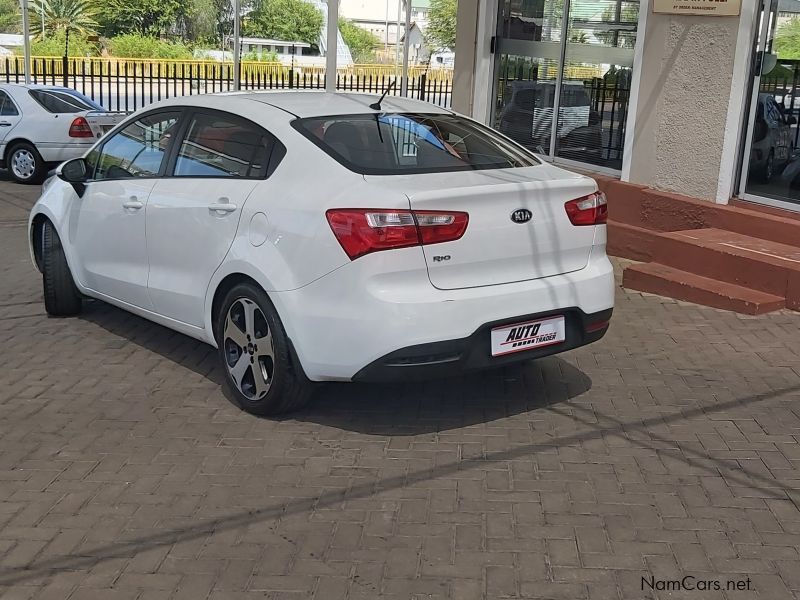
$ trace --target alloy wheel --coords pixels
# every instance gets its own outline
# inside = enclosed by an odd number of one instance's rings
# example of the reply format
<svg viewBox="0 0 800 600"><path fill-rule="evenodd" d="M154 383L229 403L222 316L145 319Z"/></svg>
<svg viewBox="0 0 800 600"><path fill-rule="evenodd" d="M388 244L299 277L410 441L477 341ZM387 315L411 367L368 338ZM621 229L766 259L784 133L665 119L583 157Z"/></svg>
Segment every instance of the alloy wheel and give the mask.
<svg viewBox="0 0 800 600"><path fill-rule="evenodd" d="M257 400L264 397L272 385L275 367L275 352L272 333L264 313L255 302L247 298L239 298L232 303L227 314L222 337L226 368L238 390L248 399Z"/></svg>
<svg viewBox="0 0 800 600"><path fill-rule="evenodd" d="M11 167L15 176L23 180L29 179L34 175L36 168L36 159L30 150L24 148L14 152L11 161Z"/></svg>

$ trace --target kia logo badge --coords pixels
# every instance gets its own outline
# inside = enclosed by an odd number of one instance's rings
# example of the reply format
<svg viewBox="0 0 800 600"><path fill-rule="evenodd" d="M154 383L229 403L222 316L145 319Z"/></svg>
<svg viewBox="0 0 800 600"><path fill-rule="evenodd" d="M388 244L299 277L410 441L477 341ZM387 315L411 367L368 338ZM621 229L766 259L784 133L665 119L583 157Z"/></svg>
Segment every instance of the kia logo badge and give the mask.
<svg viewBox="0 0 800 600"><path fill-rule="evenodd" d="M527 209L518 209L513 212L512 213L510 218L514 223L523 224L528 222L532 219L533 215L531 211Z"/></svg>

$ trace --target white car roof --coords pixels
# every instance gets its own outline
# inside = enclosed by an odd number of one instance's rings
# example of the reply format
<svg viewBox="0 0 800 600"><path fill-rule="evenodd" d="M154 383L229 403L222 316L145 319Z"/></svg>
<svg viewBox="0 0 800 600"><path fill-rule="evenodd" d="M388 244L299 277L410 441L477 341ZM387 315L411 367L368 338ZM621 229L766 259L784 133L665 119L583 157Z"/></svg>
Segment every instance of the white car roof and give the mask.
<svg viewBox="0 0 800 600"><path fill-rule="evenodd" d="M216 94L176 97L160 104L215 107L223 102L227 110L233 111L233 104L239 101L246 102L258 102L269 105L301 118L350 114L373 113L369 106L380 98L380 93L368 94L334 93L318 90L292 91L270 91L228 92ZM448 114L452 112L423 101L400 97L388 96L382 102L381 107L384 112L411 112Z"/></svg>
<svg viewBox="0 0 800 600"><path fill-rule="evenodd" d="M59 91L75 92L80 93L73 89L61 86L42 84L38 84L10 83L0 83L0 87L7 87L23 89L39 89Z"/></svg>

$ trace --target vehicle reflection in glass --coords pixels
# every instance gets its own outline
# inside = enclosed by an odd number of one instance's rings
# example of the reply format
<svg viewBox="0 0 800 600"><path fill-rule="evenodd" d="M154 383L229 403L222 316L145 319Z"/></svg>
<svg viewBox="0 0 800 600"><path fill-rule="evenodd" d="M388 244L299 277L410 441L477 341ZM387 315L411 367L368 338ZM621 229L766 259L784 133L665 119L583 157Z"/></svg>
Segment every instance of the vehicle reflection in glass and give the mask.
<svg viewBox="0 0 800 600"><path fill-rule="evenodd" d="M549 152L553 115L554 96L556 87L554 81L510 81L511 98L503 109L499 121L499 130L522 145L536 152L543 153ZM596 163L602 148L601 116L591 108L590 94L582 82L563 81L557 133L557 144L560 156ZM593 162L590 157L596 157Z"/></svg>

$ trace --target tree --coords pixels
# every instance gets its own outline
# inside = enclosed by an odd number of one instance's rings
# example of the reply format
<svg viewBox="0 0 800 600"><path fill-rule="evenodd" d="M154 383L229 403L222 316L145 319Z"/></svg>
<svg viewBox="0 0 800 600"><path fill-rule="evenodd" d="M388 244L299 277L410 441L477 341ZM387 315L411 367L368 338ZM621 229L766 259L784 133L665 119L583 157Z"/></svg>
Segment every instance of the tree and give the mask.
<svg viewBox="0 0 800 600"><path fill-rule="evenodd" d="M96 18L98 11L96 5L90 0L41 0L31 6L31 13L35 15L43 13L44 19L31 19L31 31L40 38L48 34L53 35L60 32L67 34L75 33L81 36L86 36L96 34L98 25Z"/></svg>
<svg viewBox="0 0 800 600"><path fill-rule="evenodd" d="M347 20L342 19L339 24L339 29L343 40L350 50L355 63L371 63L375 61L375 50L381 42L379 38L372 33Z"/></svg>
<svg viewBox="0 0 800 600"><path fill-rule="evenodd" d="M454 49L456 38L457 0L431 0L428 24L425 31L425 39L429 46L435 50Z"/></svg>
<svg viewBox="0 0 800 600"><path fill-rule="evenodd" d="M98 53L98 44L87 41L87 38L79 34L71 34L69 40L68 48L67 48L66 31L60 31L43 39L35 40L31 46L31 52L33 56L56 57L62 57L67 49L69 56L96 56ZM23 47L15 48L15 52L18 54L23 54Z"/></svg>
<svg viewBox="0 0 800 600"><path fill-rule="evenodd" d="M19 2L15 0L0 0L0 33L21 33L21 15Z"/></svg>
<svg viewBox="0 0 800 600"><path fill-rule="evenodd" d="M192 42L220 44L228 36L232 34L233 7L231 0L188 0L187 11L183 18L181 32L183 38Z"/></svg>
<svg viewBox="0 0 800 600"><path fill-rule="evenodd" d="M780 59L800 59L800 18L796 17L785 22L779 27L773 43L773 51L777 54Z"/></svg>
<svg viewBox="0 0 800 600"><path fill-rule="evenodd" d="M608 6L604 9L601 19L604 24L625 25L630 25L634 26L634 31L622 31L618 29L612 29L604 31L596 31L594 36L608 46L624 48L632 48L635 46L636 36L635 28L638 22L639 16L639 3L622 3L618 0L617 4Z"/></svg>
<svg viewBox="0 0 800 600"><path fill-rule="evenodd" d="M182 20L189 10L189 0L105 0L104 8L101 20L104 28L104 34L108 37L121 33L138 33L144 35L160 36L168 32L175 27L175 23Z"/></svg>
<svg viewBox="0 0 800 600"><path fill-rule="evenodd" d="M243 27L245 35L290 41L301 41L317 46L319 42L320 34L324 20L322 12L314 5L304 0L258 0Z"/></svg>

